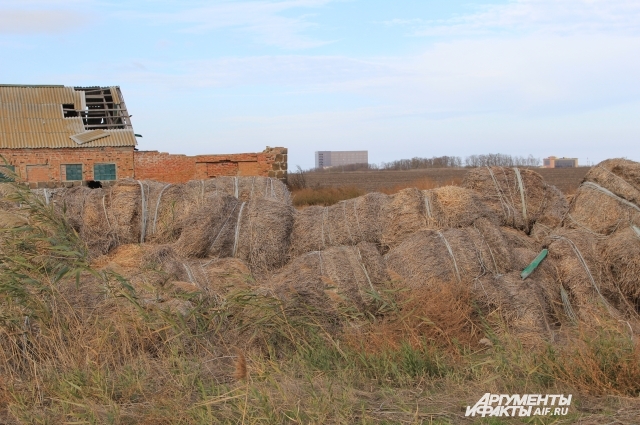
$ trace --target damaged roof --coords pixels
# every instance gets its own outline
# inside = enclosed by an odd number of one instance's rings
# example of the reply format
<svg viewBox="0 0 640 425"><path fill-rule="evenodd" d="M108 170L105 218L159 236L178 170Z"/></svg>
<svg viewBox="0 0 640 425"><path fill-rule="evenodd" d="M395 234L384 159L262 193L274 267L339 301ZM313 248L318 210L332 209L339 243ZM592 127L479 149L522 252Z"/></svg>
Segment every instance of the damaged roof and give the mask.
<svg viewBox="0 0 640 425"><path fill-rule="evenodd" d="M136 140L127 109L119 87L68 87L56 85L0 85L0 149L39 148L118 147L136 145Z"/></svg>

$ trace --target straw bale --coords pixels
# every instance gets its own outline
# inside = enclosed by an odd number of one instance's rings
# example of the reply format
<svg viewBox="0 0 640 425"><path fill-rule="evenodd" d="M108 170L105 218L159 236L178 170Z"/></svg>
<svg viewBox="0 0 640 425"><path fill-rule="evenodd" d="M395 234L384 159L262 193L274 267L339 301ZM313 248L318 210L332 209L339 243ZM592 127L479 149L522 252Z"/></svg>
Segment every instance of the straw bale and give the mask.
<svg viewBox="0 0 640 425"><path fill-rule="evenodd" d="M239 201L231 196L210 194L204 198L197 209L193 209L190 214L180 218L179 226L182 230L174 246L179 255L186 257L194 257L203 258L213 251L220 256L230 256L233 249L234 230L241 206Z"/></svg>
<svg viewBox="0 0 640 425"><path fill-rule="evenodd" d="M208 194L226 195L234 197L240 201L247 202L253 199L268 199L278 201L291 206L291 198L290 193L286 185L279 180L274 178L258 176L222 176L210 179L190 181L184 185L190 189L200 192L200 196L204 198Z"/></svg>
<svg viewBox="0 0 640 425"><path fill-rule="evenodd" d="M481 197L476 191L456 186L446 186L435 189L423 191L426 219L428 228L447 228L464 227L472 225L475 220L481 217L487 218L497 224L500 221L499 217L484 204Z"/></svg>
<svg viewBox="0 0 640 425"><path fill-rule="evenodd" d="M583 180L595 183L609 190L618 196L640 206L640 163L625 159L617 158L615 159L609 159L602 162L591 168Z"/></svg>
<svg viewBox="0 0 640 425"><path fill-rule="evenodd" d="M311 206L295 212L291 240L291 256L298 256L307 252L322 250L331 246L354 245L363 242L380 243L382 231L382 209L389 199L387 195L374 192L327 207Z"/></svg>
<svg viewBox="0 0 640 425"><path fill-rule="evenodd" d="M333 318L341 309L365 311L371 306L372 299L366 292L381 288L388 280L383 261L374 245L366 242L362 242L355 246L346 246L332 247L322 251L310 252L297 257L270 278L263 287L280 299L290 308L315 312Z"/></svg>
<svg viewBox="0 0 640 425"><path fill-rule="evenodd" d="M622 317L619 308L626 309L625 301L620 298L620 293L607 274L607 270L601 258L598 243L601 239L586 231L560 228L550 237L552 241L549 246L549 256L556 266L559 281L570 296L571 306L577 316L588 323L605 312L616 318Z"/></svg>
<svg viewBox="0 0 640 425"><path fill-rule="evenodd" d="M540 249L542 245L537 241L528 235L524 232L510 227L505 226L501 226L500 229L501 232L506 241L507 245L509 249L520 248L524 248L528 249L532 251L536 251Z"/></svg>
<svg viewBox="0 0 640 425"><path fill-rule="evenodd" d="M640 225L640 208L635 207L626 203L629 201L621 201L621 198L616 198L605 193L590 184L583 184L579 188L571 203L570 207L563 223L566 228L583 230L598 235L608 235L616 231L620 227L624 227L630 224Z"/></svg>
<svg viewBox="0 0 640 425"><path fill-rule="evenodd" d="M110 270L126 277L135 289L140 300L161 300L185 293L199 293L204 296L211 297L224 297L229 291L249 288L253 283L253 278L250 270L246 263L239 259L223 258L192 259L180 257L171 245L137 244L131 244L118 247L108 254L93 261L92 266L99 270Z"/></svg>
<svg viewBox="0 0 640 425"><path fill-rule="evenodd" d="M532 277L522 281L516 271L504 275L483 277L473 289L473 297L478 304L488 310L498 310L505 321L520 340L526 345L531 346L553 338L552 329L556 321L555 314L548 292L549 282Z"/></svg>
<svg viewBox="0 0 640 425"><path fill-rule="evenodd" d="M397 247L392 249L385 257L388 268L402 278L407 286L411 288L418 288L453 282L458 282L470 285L482 276L489 274L500 274L511 269L511 262L510 253L504 249L506 245L498 229L491 230L490 222L484 222L482 226L471 226L463 229L423 230L416 232L407 238Z"/></svg>
<svg viewBox="0 0 640 425"><path fill-rule="evenodd" d="M254 273L262 273L280 268L285 265L289 258L290 238L292 231L294 219L294 208L291 206L274 199L257 197L246 202L244 208L241 207L242 215L235 230L237 235L237 242L236 253L232 252L232 256L240 258L248 263Z"/></svg>
<svg viewBox="0 0 640 425"><path fill-rule="evenodd" d="M397 246L409 235L427 226L425 200L422 191L415 188L407 188L391 196L389 201L383 205L381 213L381 223L382 233L380 243L386 248Z"/></svg>
<svg viewBox="0 0 640 425"><path fill-rule="evenodd" d="M484 201L502 220L502 224L529 232L537 219L541 216L545 203L545 198L550 191L541 176L532 170L500 167L481 167L469 171L464 178L463 187L478 191ZM516 169L520 172L524 194L524 206L522 200L522 194L517 178Z"/></svg>
<svg viewBox="0 0 640 425"><path fill-rule="evenodd" d="M632 227L625 227L620 229L603 243L603 253L604 261L609 272L612 276L614 284L619 288L623 295L627 297L632 304L636 305L640 305L640 236Z"/></svg>
<svg viewBox="0 0 640 425"><path fill-rule="evenodd" d="M569 209L569 202L562 192L554 186L546 184L545 189L545 196L543 201L542 212L537 218L531 230L531 237L539 242L543 240L552 233L554 229L560 226Z"/></svg>
<svg viewBox="0 0 640 425"><path fill-rule="evenodd" d="M0 183L0 210L8 211L18 209L19 205L15 202L8 200L6 196L12 195L16 190L14 183Z"/></svg>

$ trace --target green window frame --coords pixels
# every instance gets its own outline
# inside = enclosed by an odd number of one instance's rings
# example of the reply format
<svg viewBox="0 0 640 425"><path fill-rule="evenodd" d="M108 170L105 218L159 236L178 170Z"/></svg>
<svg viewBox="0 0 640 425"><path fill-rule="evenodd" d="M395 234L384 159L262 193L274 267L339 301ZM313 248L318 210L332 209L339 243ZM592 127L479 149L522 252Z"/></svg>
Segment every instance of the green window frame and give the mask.
<svg viewBox="0 0 640 425"><path fill-rule="evenodd" d="M110 163L103 163L99 164L94 164L94 180L101 181L112 180L116 180L116 164Z"/></svg>
<svg viewBox="0 0 640 425"><path fill-rule="evenodd" d="M1 166L0 164L0 182L12 182L14 181L14 177L10 175L3 173L4 170L8 170L12 172L13 173L15 173L15 166L6 164L2 164Z"/></svg>
<svg viewBox="0 0 640 425"><path fill-rule="evenodd" d="M78 181L83 179L82 172L82 164L66 164L64 165L65 169L65 181Z"/></svg>

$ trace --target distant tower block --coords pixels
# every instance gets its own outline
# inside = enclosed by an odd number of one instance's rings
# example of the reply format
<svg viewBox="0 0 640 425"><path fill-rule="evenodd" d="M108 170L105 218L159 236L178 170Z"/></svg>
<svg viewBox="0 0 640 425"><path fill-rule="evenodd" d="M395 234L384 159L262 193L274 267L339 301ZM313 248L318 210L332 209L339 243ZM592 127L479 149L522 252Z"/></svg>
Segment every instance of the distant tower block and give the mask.
<svg viewBox="0 0 640 425"><path fill-rule="evenodd" d="M543 159L543 168L578 168L578 158L568 158L564 157L562 158L558 158L554 156L552 156Z"/></svg>
<svg viewBox="0 0 640 425"><path fill-rule="evenodd" d="M348 165L355 164L368 164L368 151L315 151L315 168L325 168Z"/></svg>

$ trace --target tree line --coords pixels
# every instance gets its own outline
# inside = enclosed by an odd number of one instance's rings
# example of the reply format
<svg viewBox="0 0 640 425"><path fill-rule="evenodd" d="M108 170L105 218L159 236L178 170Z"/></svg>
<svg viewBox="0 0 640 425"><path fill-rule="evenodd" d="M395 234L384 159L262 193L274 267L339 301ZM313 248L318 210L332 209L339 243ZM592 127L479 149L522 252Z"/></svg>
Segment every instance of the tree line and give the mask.
<svg viewBox="0 0 640 425"><path fill-rule="evenodd" d="M463 160L460 156L443 156L427 158L416 157L409 159L402 159L389 162L383 162L380 164L353 164L333 167L326 170L332 172L337 170L344 171L388 170L404 170L438 168L450 168L495 166L512 167L535 167L541 165L542 162L540 158L536 158L532 155L525 156L516 156L504 154L493 154L472 155L468 156ZM308 171L320 172L326 171L322 169L313 169Z"/></svg>

